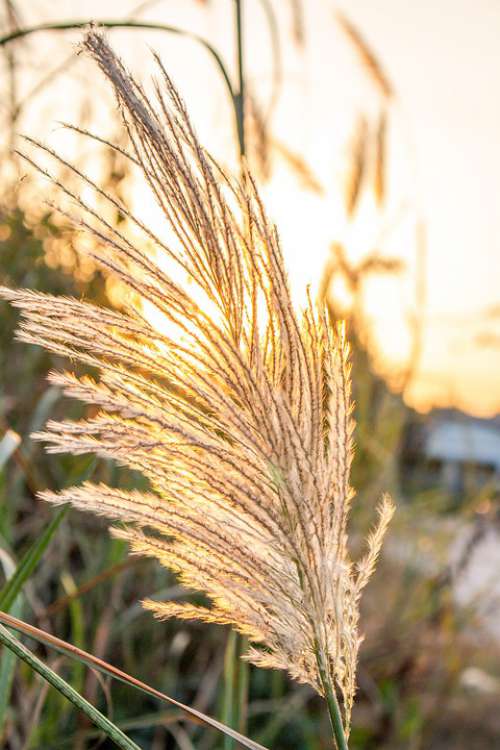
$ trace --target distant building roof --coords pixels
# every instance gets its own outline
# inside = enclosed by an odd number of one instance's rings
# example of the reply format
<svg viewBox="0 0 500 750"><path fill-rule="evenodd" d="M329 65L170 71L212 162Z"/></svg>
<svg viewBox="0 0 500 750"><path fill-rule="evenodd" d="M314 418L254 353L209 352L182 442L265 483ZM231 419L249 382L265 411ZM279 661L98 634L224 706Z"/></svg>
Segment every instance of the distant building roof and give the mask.
<svg viewBox="0 0 500 750"><path fill-rule="evenodd" d="M430 458L446 461L469 462L492 465L500 472L500 425L497 419L491 420L484 420L457 413L435 413L431 418L427 426L424 452Z"/></svg>

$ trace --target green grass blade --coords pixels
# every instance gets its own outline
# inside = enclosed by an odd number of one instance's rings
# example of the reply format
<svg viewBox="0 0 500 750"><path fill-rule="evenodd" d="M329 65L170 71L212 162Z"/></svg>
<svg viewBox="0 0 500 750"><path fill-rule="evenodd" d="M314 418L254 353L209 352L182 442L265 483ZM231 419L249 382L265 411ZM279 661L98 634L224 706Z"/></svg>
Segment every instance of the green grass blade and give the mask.
<svg viewBox="0 0 500 750"><path fill-rule="evenodd" d="M245 732L248 696L249 664L240 658L247 649L247 639L230 629L228 636L224 659L224 684L222 710L222 722L241 732ZM226 736L224 740L224 750L233 750L235 743L231 737Z"/></svg>
<svg viewBox="0 0 500 750"><path fill-rule="evenodd" d="M42 534L31 546L27 551L19 563L13 576L9 579L0 592L0 610L5 612L10 610L17 596L34 571L53 537L61 524L68 511L70 506L66 505L54 514L50 523ZM80 472L77 481L85 481L93 473L96 462L93 457L83 472Z"/></svg>
<svg viewBox="0 0 500 750"><path fill-rule="evenodd" d="M0 612L0 622L74 659L78 660L84 664L147 694L182 710L190 720L194 720L197 724L201 723L229 736L238 743L249 750L267 750L264 746L252 740L233 729L207 715L176 700L142 682L112 665L73 645L5 613Z"/></svg>
<svg viewBox="0 0 500 750"><path fill-rule="evenodd" d="M4 726L7 715L8 706L9 706L13 680L16 663L16 655L10 651L5 650L0 659L0 741L3 736Z"/></svg>
<svg viewBox="0 0 500 750"><path fill-rule="evenodd" d="M217 50L208 40L193 32L169 25L154 22L117 19L118 20L108 20L100 19L97 23L98 27L110 29L120 28L159 31L187 38L202 46L212 58L220 73L233 102L234 102L234 93L229 73L221 56ZM9 33L0 37L0 47L4 46L26 36L45 31L65 31L75 29L85 29L95 22L93 18L83 20L70 20L62 22L48 23L22 28L17 28Z"/></svg>
<svg viewBox="0 0 500 750"><path fill-rule="evenodd" d="M83 648L85 645L85 629L83 607L81 601L77 596L70 601L68 608L71 626L70 629L72 642L78 647ZM85 673L85 668L83 664L74 661L73 665L74 669L71 681L72 686L80 693L84 689ZM76 586L69 572L66 571L61 574L61 582L67 594L76 592Z"/></svg>
<svg viewBox="0 0 500 750"><path fill-rule="evenodd" d="M141 750L138 746L133 742L116 726L93 706L56 673L40 660L4 627L0 624L0 642L70 701L74 706L80 710L122 750Z"/></svg>
<svg viewBox="0 0 500 750"><path fill-rule="evenodd" d="M0 741L3 735L3 729L7 715L7 711L9 704L12 685L16 663L16 657L11 651L5 650L0 659ZM15 563L4 550L0 550L2 558L2 562L7 580L11 578L15 571ZM18 618L22 616L23 604L23 596L19 595L12 606L13 615Z"/></svg>
<svg viewBox="0 0 500 750"><path fill-rule="evenodd" d="M0 593L0 609L3 611L9 611L18 595L38 564L51 540L59 527L70 506L65 506L56 513L43 533L27 551L18 565L14 574L6 583Z"/></svg>
<svg viewBox="0 0 500 750"><path fill-rule="evenodd" d="M10 698L16 663L16 655L11 651L5 650L1 656L0 661L0 741L3 735L3 730L7 714L8 707L10 703ZM16 616L22 615L22 601L20 596L14 604L12 610Z"/></svg>
<svg viewBox="0 0 500 750"><path fill-rule="evenodd" d="M233 727L235 726L235 701L236 697L235 684L235 677L237 669L236 658L237 660L237 642L238 634L231 629L228 633L224 657L223 701L221 718L224 723ZM234 746L234 740L229 736L224 736L224 750L233 750Z"/></svg>
<svg viewBox="0 0 500 750"><path fill-rule="evenodd" d="M238 659L237 692L238 718L236 726L240 732L245 733L247 727L248 707L249 684L250 676L250 664L246 661L242 659L243 654L248 650L248 638L241 635L239 637L239 647L237 655Z"/></svg>

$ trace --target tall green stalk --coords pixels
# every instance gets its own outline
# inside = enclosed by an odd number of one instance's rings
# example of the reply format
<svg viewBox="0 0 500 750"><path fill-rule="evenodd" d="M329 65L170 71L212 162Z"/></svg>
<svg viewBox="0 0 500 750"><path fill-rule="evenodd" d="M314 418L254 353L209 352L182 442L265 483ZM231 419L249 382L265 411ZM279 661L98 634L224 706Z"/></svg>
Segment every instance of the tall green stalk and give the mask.
<svg viewBox="0 0 500 750"><path fill-rule="evenodd" d="M236 47L237 61L238 88L234 95L234 99L236 112L237 128L240 156L242 160L246 153L245 132L245 88L244 65L243 17L242 16L243 5L242 0L234 0L235 6Z"/></svg>
<svg viewBox="0 0 500 750"><path fill-rule="evenodd" d="M223 723L235 729L241 733L245 733L246 729L248 690L249 664L241 658L247 647L247 639L230 629L228 636L224 658L224 683L221 718ZM229 736L224 736L224 750L234 750L236 744L233 738Z"/></svg>

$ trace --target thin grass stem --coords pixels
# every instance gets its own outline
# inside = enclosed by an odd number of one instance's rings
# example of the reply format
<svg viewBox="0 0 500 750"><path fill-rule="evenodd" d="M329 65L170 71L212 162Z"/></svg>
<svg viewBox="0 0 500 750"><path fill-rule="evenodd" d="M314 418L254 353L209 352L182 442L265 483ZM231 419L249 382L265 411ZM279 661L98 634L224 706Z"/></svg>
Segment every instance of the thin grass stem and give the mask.
<svg viewBox="0 0 500 750"><path fill-rule="evenodd" d="M236 42L237 56L238 78L238 90L234 97L236 113L240 157L244 157L246 153L245 132L245 89L243 37L242 0L235 0L236 26Z"/></svg>
<svg viewBox="0 0 500 750"><path fill-rule="evenodd" d="M235 729L235 674L237 667L237 653L236 643L238 636L235 631L230 630L228 634L224 658L224 685L222 715L222 722ZM232 738L225 736L223 743L224 750L233 750L234 746L234 742Z"/></svg>
<svg viewBox="0 0 500 750"><path fill-rule="evenodd" d="M236 728L239 732L245 734L247 730L248 700L250 665L242 659L243 654L247 651L248 645L248 638L244 636L238 635L238 644L237 655L238 663L237 682L236 686L237 690L237 702L238 712Z"/></svg>
<svg viewBox="0 0 500 750"><path fill-rule="evenodd" d="M327 704L328 711L336 747L339 750L348 750L348 746L343 724L341 712L334 687L324 664L319 647L316 650L316 656L319 674L324 693L325 700Z"/></svg>

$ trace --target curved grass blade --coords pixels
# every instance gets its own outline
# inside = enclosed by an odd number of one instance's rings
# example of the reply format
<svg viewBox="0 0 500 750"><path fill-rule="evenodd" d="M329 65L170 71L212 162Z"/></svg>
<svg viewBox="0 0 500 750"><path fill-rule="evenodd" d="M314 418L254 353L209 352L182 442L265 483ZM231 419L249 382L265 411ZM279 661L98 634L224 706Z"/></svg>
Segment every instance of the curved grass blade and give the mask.
<svg viewBox="0 0 500 750"><path fill-rule="evenodd" d="M138 746L131 740L114 724L76 691L64 680L39 659L4 627L0 624L0 642L63 695L76 707L80 710L116 744L121 750L141 750Z"/></svg>
<svg viewBox="0 0 500 750"><path fill-rule="evenodd" d="M15 669L16 663L16 656L10 651L5 651L0 658L0 738L3 738L3 729L7 714ZM0 560L7 580L11 578L16 569L15 562L5 550L0 549ZM14 602L12 606L12 611L14 616L20 618L23 614L23 598L20 594Z"/></svg>
<svg viewBox="0 0 500 750"><path fill-rule="evenodd" d="M93 25L102 28L112 29L119 28L159 31L185 37L202 46L210 56L219 70L229 94L234 104L235 95L229 74L220 54L210 42L196 33L177 27L160 23L118 19L108 20L102 19L95 23L92 19L83 20L79 19L53 23L45 23L30 27L20 28L0 37L0 48L22 37L45 31L64 31L76 29L84 29Z"/></svg>
<svg viewBox="0 0 500 750"><path fill-rule="evenodd" d="M17 596L37 566L49 544L67 513L70 506L66 505L61 508L53 517L50 523L42 534L31 546L27 551L19 563L14 574L6 583L0 593L0 610L4 611L9 611L13 604ZM96 459L92 458L83 472L77 477L77 481L85 481L90 477L94 470L96 463Z"/></svg>
<svg viewBox="0 0 500 750"><path fill-rule="evenodd" d="M5 650L0 659L0 740L3 736L4 725L5 723L11 694L16 662L15 654L11 651ZM22 604L18 599L15 604L13 610L17 616L22 614L21 608Z"/></svg>
<svg viewBox="0 0 500 750"><path fill-rule="evenodd" d="M215 729L230 737L248 750L266 750L266 748L213 718L170 697L122 671L116 667L69 643L60 639L3 612L0 612L0 622L72 658L80 661L88 666L160 700L181 709L189 719Z"/></svg>
<svg viewBox="0 0 500 750"><path fill-rule="evenodd" d="M41 559L49 543L56 532L69 509L70 505L66 505L54 515L50 523L42 534L28 550L18 565L14 574L6 583L0 593L0 609L7 612L11 608L17 596Z"/></svg>

